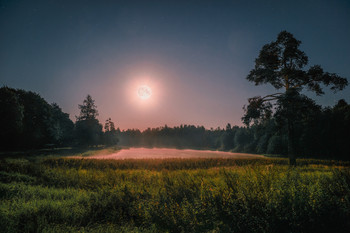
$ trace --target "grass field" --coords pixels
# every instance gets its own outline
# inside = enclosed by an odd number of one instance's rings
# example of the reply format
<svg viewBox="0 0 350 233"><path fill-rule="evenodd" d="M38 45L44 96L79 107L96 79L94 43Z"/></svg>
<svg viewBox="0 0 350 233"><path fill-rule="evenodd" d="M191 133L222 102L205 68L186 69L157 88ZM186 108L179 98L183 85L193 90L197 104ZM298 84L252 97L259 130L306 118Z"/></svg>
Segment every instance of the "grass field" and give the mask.
<svg viewBox="0 0 350 233"><path fill-rule="evenodd" d="M110 160L76 159L53 157L33 157L2 158L0 162L0 232L350 232L350 162L298 159L299 167L290 168L286 159L277 158L233 159L225 158L203 159L178 159Z"/></svg>

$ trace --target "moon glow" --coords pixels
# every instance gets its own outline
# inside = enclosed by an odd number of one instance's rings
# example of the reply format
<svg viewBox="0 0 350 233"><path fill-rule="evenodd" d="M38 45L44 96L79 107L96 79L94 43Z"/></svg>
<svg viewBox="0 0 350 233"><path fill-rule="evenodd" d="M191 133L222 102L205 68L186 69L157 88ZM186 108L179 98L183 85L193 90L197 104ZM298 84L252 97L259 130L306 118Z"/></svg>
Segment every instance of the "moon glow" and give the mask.
<svg viewBox="0 0 350 233"><path fill-rule="evenodd" d="M139 96L142 99L147 99L151 97L152 93L152 91L150 87L146 85L143 85L139 87L137 91L138 98Z"/></svg>

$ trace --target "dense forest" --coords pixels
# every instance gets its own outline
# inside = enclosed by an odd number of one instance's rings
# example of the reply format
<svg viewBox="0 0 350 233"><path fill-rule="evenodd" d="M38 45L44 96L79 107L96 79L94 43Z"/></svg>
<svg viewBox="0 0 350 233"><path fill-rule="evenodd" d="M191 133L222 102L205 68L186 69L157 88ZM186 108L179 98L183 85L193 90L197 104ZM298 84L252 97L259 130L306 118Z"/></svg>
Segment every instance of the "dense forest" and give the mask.
<svg viewBox="0 0 350 233"><path fill-rule="evenodd" d="M109 145L117 143L114 126L110 118L106 121L104 133L102 127L97 118L98 114L97 107L89 94L82 104L78 106L80 110L80 115L76 117L75 123L69 118L69 114L63 112L61 108L56 103L50 104L38 94L30 91L5 87L0 88L0 113L2 117L0 124L0 146L1 150L15 150L59 147L66 146L95 146L101 144Z"/></svg>
<svg viewBox="0 0 350 233"><path fill-rule="evenodd" d="M69 115L63 112L61 108L56 104L48 104L39 94L32 92L19 89L15 89L7 87L2 87L0 90L0 112L1 116L0 127L0 132L1 138L0 145L2 149L40 148L52 144L59 146L67 145L72 141L74 133L74 123L69 119Z"/></svg>
<svg viewBox="0 0 350 233"><path fill-rule="evenodd" d="M97 118L98 114L97 107L89 94L82 105L78 105L80 112L74 123L69 117L56 103L49 104L37 93L2 86L0 90L0 108L2 119L0 123L1 144L1 150L12 150L69 146L81 146L114 145L152 147L166 147L219 150L239 152L286 155L288 150L287 135L280 109L276 109L270 117L255 122L251 125L246 127L232 126L228 123L226 128L207 129L202 126L182 125L175 127L164 126L157 128L149 128L143 131L137 129L119 130L110 118L105 121L104 128ZM334 107L322 107L309 100L312 107L303 110L297 119L298 123L295 131L297 152L298 156L307 157L344 159L349 160L350 148L347 144L350 140L350 105L345 101L340 99Z"/></svg>
<svg viewBox="0 0 350 233"><path fill-rule="evenodd" d="M203 126L183 125L173 128L165 126L153 129L148 129L142 132L136 129L127 130L117 133L121 144L129 146L137 146L156 147L161 146L181 148L209 149L253 153L287 155L288 151L287 133L283 123L278 115L276 114L270 118L255 123L249 127L242 127L227 125L225 129L220 128L207 130ZM297 129L295 131L297 155L302 157L350 159L350 148L347 144L350 140L350 105L343 100L339 100L335 106L323 108L317 105L313 108L306 110L299 116Z"/></svg>

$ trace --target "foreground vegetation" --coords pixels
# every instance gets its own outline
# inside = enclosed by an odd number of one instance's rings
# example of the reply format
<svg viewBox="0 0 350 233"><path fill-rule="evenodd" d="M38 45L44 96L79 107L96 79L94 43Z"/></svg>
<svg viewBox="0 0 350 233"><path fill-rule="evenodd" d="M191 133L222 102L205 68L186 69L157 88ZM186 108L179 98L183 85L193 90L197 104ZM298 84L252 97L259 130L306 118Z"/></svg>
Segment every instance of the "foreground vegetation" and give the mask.
<svg viewBox="0 0 350 233"><path fill-rule="evenodd" d="M319 160L299 160L299 167L289 168L287 159L189 159L151 160L96 160L57 158L32 158L0 159L0 228L2 232L180 232L348 232L350 228L350 162L323 161Z"/></svg>

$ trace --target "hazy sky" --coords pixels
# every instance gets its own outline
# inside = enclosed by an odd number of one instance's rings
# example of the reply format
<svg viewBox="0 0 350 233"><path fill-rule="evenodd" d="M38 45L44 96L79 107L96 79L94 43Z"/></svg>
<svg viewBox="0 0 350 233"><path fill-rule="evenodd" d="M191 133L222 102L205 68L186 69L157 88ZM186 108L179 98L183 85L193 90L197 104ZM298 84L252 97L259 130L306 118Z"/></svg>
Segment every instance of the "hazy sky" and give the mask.
<svg viewBox="0 0 350 233"><path fill-rule="evenodd" d="M55 102L75 120L74 116L79 114L78 106L89 93L95 100L100 114L99 118L102 123L109 117L122 129L156 127L166 125L171 126L185 124L203 125L207 128L223 127L228 123L241 126L242 108L250 97L274 92L270 86L256 86L245 79L247 75L254 65L254 61L263 45L274 40L280 31L287 30L303 43L301 48L309 57L310 65L319 64L327 71L336 73L350 80L350 0L310 1L274 1L270 0L242 1L199 0L175 1L108 1L44 0L40 1L24 0L0 0L0 84L37 92L50 103ZM350 102L350 87L337 94L328 91L323 97L317 98L317 103L325 105L334 105L341 97ZM152 89L152 96L146 101L137 97L137 87L146 84Z"/></svg>

